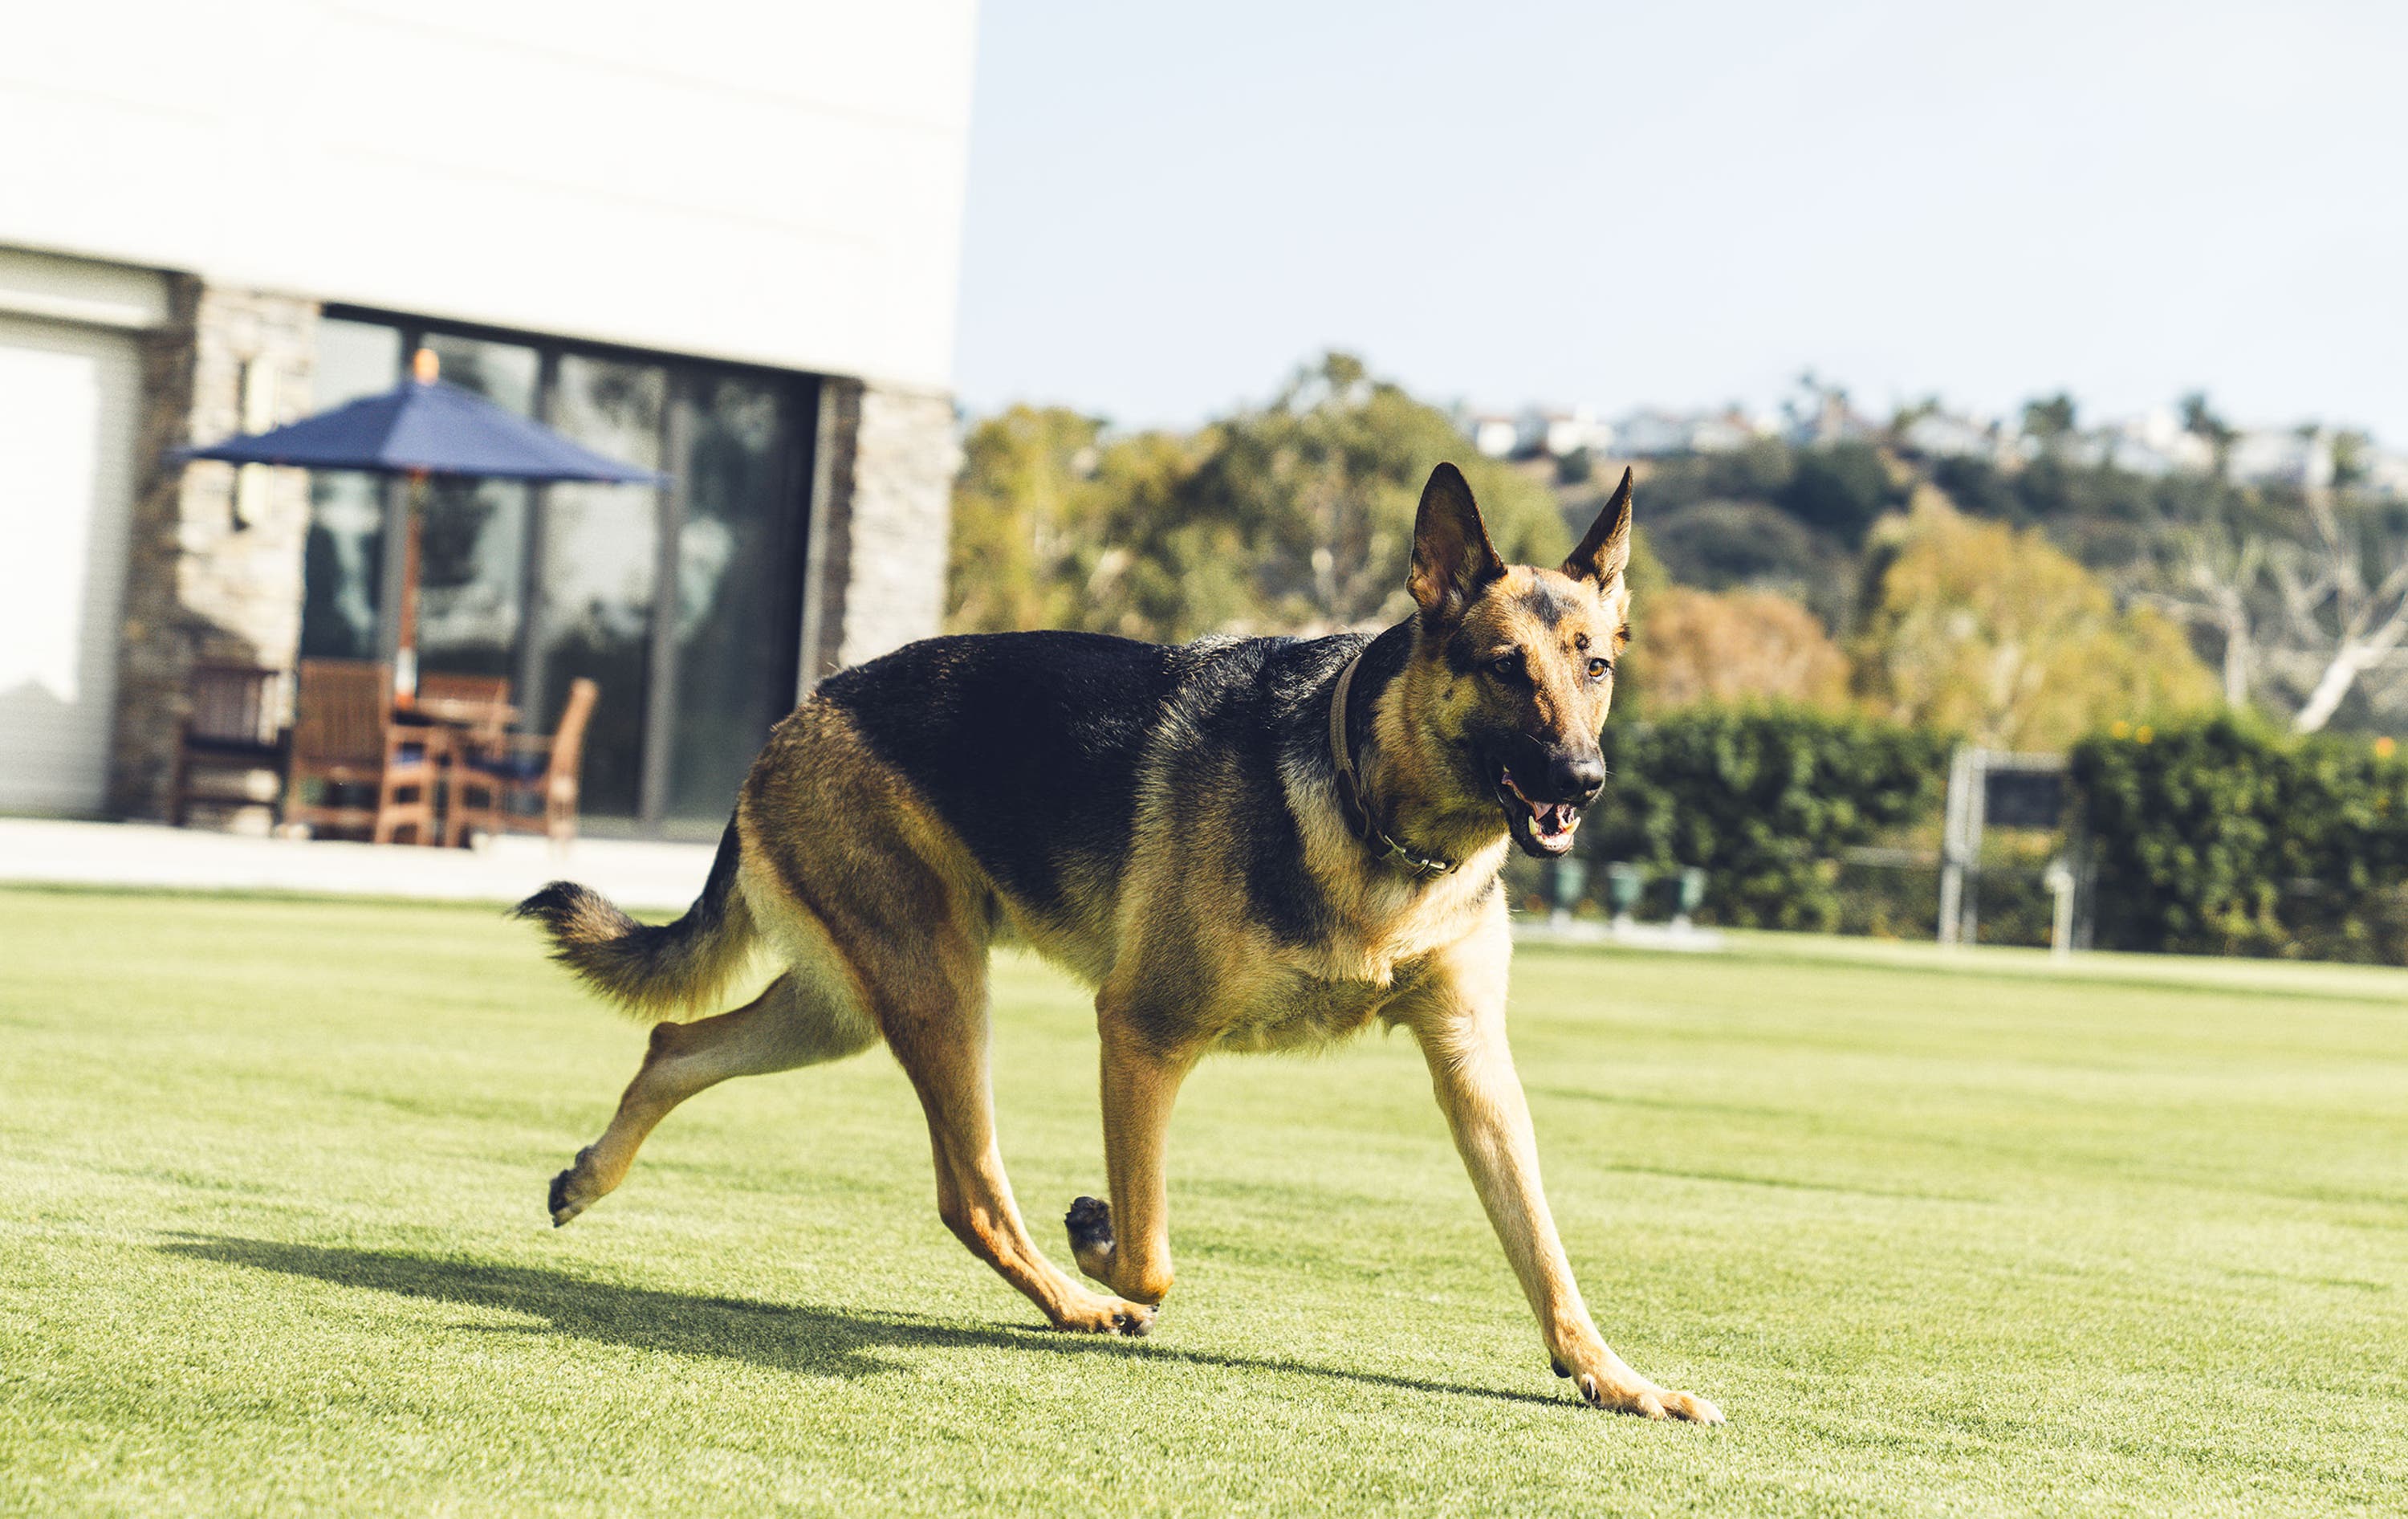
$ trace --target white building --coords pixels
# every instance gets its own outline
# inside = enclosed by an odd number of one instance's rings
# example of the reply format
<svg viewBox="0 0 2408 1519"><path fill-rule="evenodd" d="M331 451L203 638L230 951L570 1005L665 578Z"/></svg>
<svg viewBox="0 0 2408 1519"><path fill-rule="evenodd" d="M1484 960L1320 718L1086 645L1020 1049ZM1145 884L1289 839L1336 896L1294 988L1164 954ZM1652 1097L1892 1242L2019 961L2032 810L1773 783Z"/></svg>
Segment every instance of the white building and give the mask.
<svg viewBox="0 0 2408 1519"><path fill-rule="evenodd" d="M1621 454L1641 458L1736 451L1765 435L1763 424L1734 408L1714 412L1677 412L1643 408L1627 414L1612 423L1613 440Z"/></svg>
<svg viewBox="0 0 2408 1519"><path fill-rule="evenodd" d="M1976 458L1997 462L2006 457L2010 450L2003 426L1995 421L1985 422L1971 417L1930 409L1914 417L1898 435L1901 445L1928 458Z"/></svg>
<svg viewBox="0 0 2408 1519"><path fill-rule="evenodd" d="M1522 430L1515 418L1500 413L1471 414L1462 422L1463 430L1476 451L1486 457L1501 459L1512 457L1521 446Z"/></svg>
<svg viewBox="0 0 2408 1519"><path fill-rule="evenodd" d="M2365 466L2365 488L2372 494L2393 500L2408 500L2408 453L2377 451L2370 453Z"/></svg>
<svg viewBox="0 0 2408 1519"><path fill-rule="evenodd" d="M1475 450L1491 458L1541 457L1562 458L1584 450L1601 454L1613 445L1613 429L1586 408L1566 409L1528 407L1514 414L1471 413L1459 415L1459 424Z"/></svg>
<svg viewBox="0 0 2408 1519"><path fill-rule="evenodd" d="M0 499L13 550L0 560L0 810L156 815L192 665L229 660L284 669L305 656L392 657L397 497L362 478L167 464L167 450L270 424L397 381L411 349L436 348L448 377L672 479L665 489L482 485L452 499L448 559L425 582L423 667L509 674L537 727L580 674L604 683L587 755L587 810L645 833L716 826L765 728L817 674L936 628L954 441L950 379L974 27L970 0L652 7L419 0L265 0L233 7L139 0L83 0L16 12L0 55Z"/></svg>
<svg viewBox="0 0 2408 1519"><path fill-rule="evenodd" d="M2248 484L2286 484L2315 491L2331 486L2336 466L2331 437L2324 429L2246 429L2234 439L2228 454L2227 473L2235 482Z"/></svg>
<svg viewBox="0 0 2408 1519"><path fill-rule="evenodd" d="M1611 450L1614 439L1612 426L1597 418L1587 407L1570 409L1532 409L1525 413L1523 428L1533 451L1554 458L1563 458L1584 451L1601 454Z"/></svg>

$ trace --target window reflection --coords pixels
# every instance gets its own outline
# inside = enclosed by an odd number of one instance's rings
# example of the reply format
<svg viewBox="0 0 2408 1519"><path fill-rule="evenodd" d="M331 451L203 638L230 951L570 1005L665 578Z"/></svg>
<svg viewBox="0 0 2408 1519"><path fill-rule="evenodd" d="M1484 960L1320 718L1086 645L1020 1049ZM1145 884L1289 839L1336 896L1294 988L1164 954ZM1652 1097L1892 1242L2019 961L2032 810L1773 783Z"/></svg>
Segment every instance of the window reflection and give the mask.
<svg viewBox="0 0 2408 1519"><path fill-rule="evenodd" d="M417 488L421 558L419 640L421 671L507 676L512 674L523 614L524 552L532 488L522 482L435 478ZM423 340L438 356L441 378L523 416L534 413L540 363L534 348L433 333Z"/></svg>
<svg viewBox="0 0 2408 1519"><path fill-rule="evenodd" d="M303 657L373 658L379 652L384 545L383 482L377 477L360 473L319 471L310 476L311 513L304 557L304 596L299 652ZM388 326L329 319L319 323L311 409L322 410L392 388L402 371L401 334Z"/></svg>
<svg viewBox="0 0 2408 1519"><path fill-rule="evenodd" d="M659 492L650 486L565 484L549 488L540 573L544 610L540 624L542 689L533 708L552 722L574 678L595 679L601 692L588 730L582 788L584 807L591 813L634 818L639 810L651 623L655 595ZM565 354L559 362L551 422L561 433L607 455L646 468L660 468L660 437L667 389L666 372L659 367Z"/></svg>
<svg viewBox="0 0 2408 1519"><path fill-rule="evenodd" d="M796 614L793 498L792 419L785 387L748 379L697 376L681 388L687 456L672 463L684 489L677 605L678 708L666 810L675 818L698 821L725 816L752 758L773 724L792 705Z"/></svg>

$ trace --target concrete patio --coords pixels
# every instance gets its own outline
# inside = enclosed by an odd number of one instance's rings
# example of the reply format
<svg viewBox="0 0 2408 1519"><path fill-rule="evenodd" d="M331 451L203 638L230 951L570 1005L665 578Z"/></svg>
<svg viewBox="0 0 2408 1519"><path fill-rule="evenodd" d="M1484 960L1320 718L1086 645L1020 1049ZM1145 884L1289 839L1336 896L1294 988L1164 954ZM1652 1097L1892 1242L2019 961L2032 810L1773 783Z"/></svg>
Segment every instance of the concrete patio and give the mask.
<svg viewBox="0 0 2408 1519"><path fill-rule="evenodd" d="M582 838L560 852L540 837L518 836L491 839L483 848L455 850L247 837L149 824L0 818L0 883L212 891L255 891L510 903L557 878L577 879L633 910L681 910L696 896L709 872L714 845Z"/></svg>

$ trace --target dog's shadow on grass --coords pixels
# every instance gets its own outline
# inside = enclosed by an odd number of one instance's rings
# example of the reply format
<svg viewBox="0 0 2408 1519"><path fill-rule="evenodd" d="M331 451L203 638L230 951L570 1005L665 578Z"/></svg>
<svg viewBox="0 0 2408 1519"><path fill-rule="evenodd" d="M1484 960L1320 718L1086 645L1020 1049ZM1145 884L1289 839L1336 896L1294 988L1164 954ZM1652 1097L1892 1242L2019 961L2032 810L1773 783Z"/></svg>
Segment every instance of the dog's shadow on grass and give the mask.
<svg viewBox="0 0 2408 1519"><path fill-rule="evenodd" d="M1568 1398L1325 1367L1288 1359L1245 1356L1008 1326L983 1326L907 1313L830 1309L630 1287L547 1269L480 1264L385 1251L318 1246L226 1237L189 1236L157 1247L165 1254L413 1297L516 1313L544 1321L521 1332L558 1334L638 1349L727 1358L799 1374L854 1379L896 1369L895 1360L880 1353L931 1348L996 1348L1045 1354L1098 1354L1217 1368L1298 1374L1388 1389L1553 1406L1575 1406Z"/></svg>

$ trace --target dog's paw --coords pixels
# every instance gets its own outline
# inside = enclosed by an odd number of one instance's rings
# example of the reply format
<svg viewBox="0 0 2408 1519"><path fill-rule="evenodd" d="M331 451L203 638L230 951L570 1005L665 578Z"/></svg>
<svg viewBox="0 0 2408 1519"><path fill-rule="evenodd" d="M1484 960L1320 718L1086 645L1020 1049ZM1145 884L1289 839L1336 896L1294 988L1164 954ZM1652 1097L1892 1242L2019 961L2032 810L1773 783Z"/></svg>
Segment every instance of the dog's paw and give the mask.
<svg viewBox="0 0 2408 1519"><path fill-rule="evenodd" d="M552 1178L548 1190L547 1206L554 1228L562 1227L580 1214L596 1198L583 1190L578 1179L587 1158L587 1151L580 1151L570 1168Z"/></svg>
<svg viewBox="0 0 2408 1519"><path fill-rule="evenodd" d="M1551 1355L1549 1368L1557 1377L1570 1379L1582 1401L1606 1411L1661 1420L1679 1420L1716 1426L1725 1422L1723 1414L1712 1402L1692 1394L1666 1389L1641 1375L1605 1345L1593 1342L1585 1347L1577 1345Z"/></svg>
<svg viewBox="0 0 2408 1519"><path fill-rule="evenodd" d="M1054 1328L1069 1332L1142 1338L1151 1332L1157 1309L1115 1297L1090 1296L1084 1300L1068 1307L1053 1320Z"/></svg>
<svg viewBox="0 0 2408 1519"><path fill-rule="evenodd" d="M1584 1401L1608 1411L1660 1420L1677 1420L1717 1426L1727 1421L1713 1403L1691 1394L1666 1389L1635 1375L1605 1381L1596 1374L1584 1372L1576 1377L1576 1385Z"/></svg>
<svg viewBox="0 0 2408 1519"><path fill-rule="evenodd" d="M1076 1198L1064 1218L1071 1252L1081 1269L1094 1280L1109 1283L1114 1242L1109 1204L1097 1198L1084 1196Z"/></svg>

